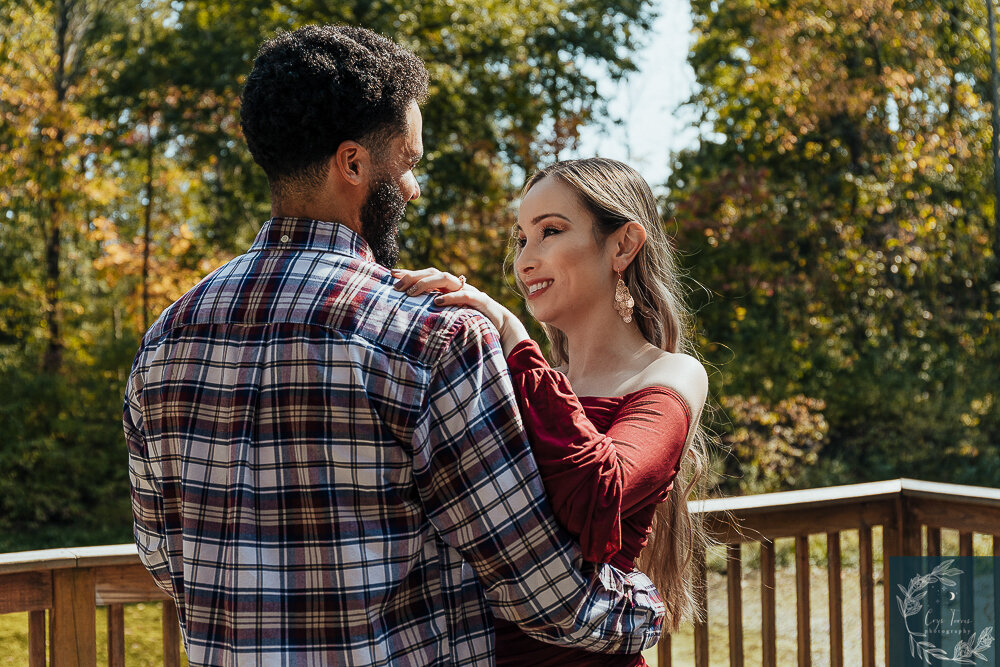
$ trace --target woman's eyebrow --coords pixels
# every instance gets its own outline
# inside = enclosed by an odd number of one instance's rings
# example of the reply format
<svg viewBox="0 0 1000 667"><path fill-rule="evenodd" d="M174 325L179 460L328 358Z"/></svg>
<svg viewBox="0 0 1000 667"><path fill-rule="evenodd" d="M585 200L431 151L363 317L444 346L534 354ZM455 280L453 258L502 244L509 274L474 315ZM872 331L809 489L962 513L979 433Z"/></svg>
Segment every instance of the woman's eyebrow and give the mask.
<svg viewBox="0 0 1000 667"><path fill-rule="evenodd" d="M551 217L556 217L564 220L571 223L571 220L565 216L561 214L557 213L544 213L532 219L531 222L532 225L537 225L541 221L546 218Z"/></svg>
<svg viewBox="0 0 1000 667"><path fill-rule="evenodd" d="M569 218L558 213L546 213L535 217L529 222L532 226L536 225L543 220L549 217L554 217L559 218L568 222L572 222ZM519 231L523 231L523 229L519 223L514 226Z"/></svg>

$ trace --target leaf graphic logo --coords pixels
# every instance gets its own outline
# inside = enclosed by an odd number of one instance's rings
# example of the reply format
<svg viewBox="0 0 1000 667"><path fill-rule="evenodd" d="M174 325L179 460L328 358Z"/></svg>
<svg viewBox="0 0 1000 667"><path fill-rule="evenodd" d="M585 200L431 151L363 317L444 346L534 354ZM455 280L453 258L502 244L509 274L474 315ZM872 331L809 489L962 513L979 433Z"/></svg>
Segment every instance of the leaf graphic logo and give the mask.
<svg viewBox="0 0 1000 667"><path fill-rule="evenodd" d="M960 569L951 567L954 559L940 562L929 574L913 576L906 588L897 584L904 597L896 597L899 610L903 617L908 636L911 657L918 657L928 664L935 658L942 662L952 662L960 664L976 664L980 659L988 660L982 652L993 645L993 628L988 626L977 635L973 634L968 640L958 641L954 648L953 655L949 657L945 651L926 640L926 633L912 631L909 626L908 619L920 612L923 606L921 601L927 594L927 587L936 582L945 587L956 587L956 581L950 578L963 573ZM954 592L948 591L950 601L955 599Z"/></svg>

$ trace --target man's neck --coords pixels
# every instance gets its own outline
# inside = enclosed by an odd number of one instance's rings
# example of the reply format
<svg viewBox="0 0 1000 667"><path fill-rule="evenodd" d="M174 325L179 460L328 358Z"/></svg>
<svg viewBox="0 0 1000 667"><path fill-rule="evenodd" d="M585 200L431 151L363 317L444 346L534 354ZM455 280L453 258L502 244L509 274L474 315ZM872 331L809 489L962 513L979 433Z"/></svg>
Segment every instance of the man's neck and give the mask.
<svg viewBox="0 0 1000 667"><path fill-rule="evenodd" d="M344 225L356 233L361 234L361 225L360 218L356 211L352 215L342 207L332 202L303 201L299 200L280 202L272 199L271 217L283 217L300 218L339 223Z"/></svg>
<svg viewBox="0 0 1000 667"><path fill-rule="evenodd" d="M294 206L277 206L271 205L271 218L303 218L309 220L319 220L325 222L334 222L343 225L357 234L361 233L361 220L348 221L340 212L327 210L323 210L307 206L300 207Z"/></svg>

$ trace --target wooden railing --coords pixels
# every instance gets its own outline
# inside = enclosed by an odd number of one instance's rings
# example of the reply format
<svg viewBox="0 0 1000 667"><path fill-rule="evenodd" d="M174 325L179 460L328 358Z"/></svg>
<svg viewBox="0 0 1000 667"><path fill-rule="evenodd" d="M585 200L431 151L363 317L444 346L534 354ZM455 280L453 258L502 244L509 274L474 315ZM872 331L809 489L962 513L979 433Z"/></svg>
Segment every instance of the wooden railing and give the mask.
<svg viewBox="0 0 1000 667"><path fill-rule="evenodd" d="M891 594L875 600L873 527L882 527L883 581L888 581L889 555L941 555L941 529L959 531L959 555L972 555L974 533L992 535L992 555L1000 555L1000 490L899 479L889 481L692 502L690 509L703 515L707 529L726 547L729 665L744 667L742 546L753 541L760 544L762 662L765 667L777 667L775 571L775 539L794 538L798 666L811 666L810 648L814 641L829 641L830 666L844 666L844 647L840 537L843 531L858 531L862 667L876 667L875 604L883 604L885 624L890 617ZM162 601L164 662L167 667L180 666L180 645L176 609L139 562L134 544L27 552L0 555L0 613L28 612L29 666L46 665L46 624L51 666L96 666L96 606L107 606L108 661L111 666L124 665L124 603ZM810 632L809 535L825 535L827 542L830 637L815 639ZM694 658L696 667L709 667L708 623L698 623L694 629ZM695 554L700 604L707 609L706 554ZM671 667L672 637L664 636L658 647L658 667ZM889 647L885 641L885 665Z"/></svg>
<svg viewBox="0 0 1000 667"><path fill-rule="evenodd" d="M164 667L179 667L181 650L179 629L175 605L154 583L152 578L141 564L134 544L12 553L0 555L0 614L28 611L29 667L46 666L46 614L48 610L49 654L52 666L96 667L97 651L96 606L107 606L108 664L114 667L124 666L125 660L124 603L163 601L162 622Z"/></svg>
<svg viewBox="0 0 1000 667"><path fill-rule="evenodd" d="M841 532L858 531L861 644L861 667L876 667L876 604L883 604L884 638L889 636L888 628L893 594L888 590L890 556L953 555L940 553L942 529L958 530L959 556L972 556L974 533L992 536L992 556L1000 556L1000 489L937 483L902 478L887 481L691 502L690 509L703 515L708 531L726 546L729 666L744 667L744 647L742 581L742 545L755 541L760 545L762 664L766 667L777 665L775 577L775 539L794 537L797 659L799 667L810 667L813 641L829 641L830 667L845 665L842 605ZM810 633L809 535L826 536L828 559L829 637L816 639ZM707 622L694 626L694 658L696 667L709 666L709 636ZM883 577L882 600L875 600L873 527L882 528ZM706 554L695 554L700 604L707 612ZM658 667L671 667L672 638L665 635L658 645ZM889 641L884 641L884 664L889 665Z"/></svg>

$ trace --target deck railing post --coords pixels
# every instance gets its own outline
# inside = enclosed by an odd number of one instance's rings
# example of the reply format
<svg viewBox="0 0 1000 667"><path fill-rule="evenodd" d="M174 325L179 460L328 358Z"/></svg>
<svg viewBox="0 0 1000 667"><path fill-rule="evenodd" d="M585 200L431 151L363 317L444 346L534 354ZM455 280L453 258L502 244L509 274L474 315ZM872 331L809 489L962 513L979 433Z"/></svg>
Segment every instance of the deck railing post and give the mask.
<svg viewBox="0 0 1000 667"><path fill-rule="evenodd" d="M828 567L828 595L830 638L830 667L843 667L844 663L843 654L843 620L840 532L827 532Z"/></svg>
<svg viewBox="0 0 1000 667"><path fill-rule="evenodd" d="M741 543L729 543L727 547L727 586L729 634L729 645L730 667L744 667L744 657L742 611L743 607L742 596L742 574Z"/></svg>
<svg viewBox="0 0 1000 667"><path fill-rule="evenodd" d="M46 614L44 610L29 611L29 667L45 667L46 661L45 647L46 645Z"/></svg>
<svg viewBox="0 0 1000 667"><path fill-rule="evenodd" d="M113 604L108 607L107 614L108 649L108 663L109 667L124 667L125 663L124 620L124 607L120 604Z"/></svg>
<svg viewBox="0 0 1000 667"><path fill-rule="evenodd" d="M68 568L53 571L53 606L50 617L50 643L52 667L96 667L96 611L94 577L91 568Z"/></svg>
<svg viewBox="0 0 1000 667"><path fill-rule="evenodd" d="M176 604L171 600L164 600L162 611L162 632L164 667L180 667L180 632Z"/></svg>
<svg viewBox="0 0 1000 667"><path fill-rule="evenodd" d="M761 623L762 633L762 661L763 667L776 667L777 663L776 636L775 569L775 545L773 541L765 537L760 540L761 595L762 615Z"/></svg>

